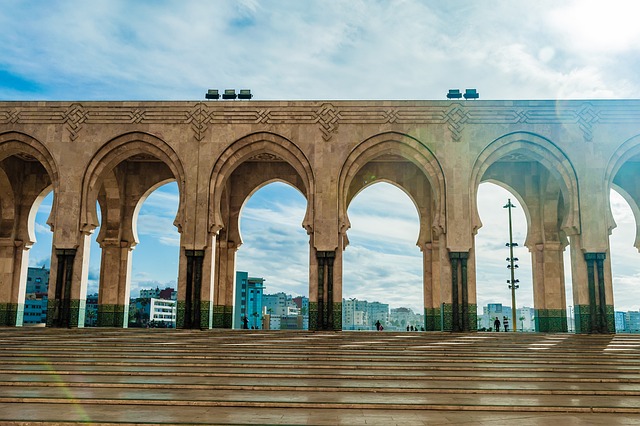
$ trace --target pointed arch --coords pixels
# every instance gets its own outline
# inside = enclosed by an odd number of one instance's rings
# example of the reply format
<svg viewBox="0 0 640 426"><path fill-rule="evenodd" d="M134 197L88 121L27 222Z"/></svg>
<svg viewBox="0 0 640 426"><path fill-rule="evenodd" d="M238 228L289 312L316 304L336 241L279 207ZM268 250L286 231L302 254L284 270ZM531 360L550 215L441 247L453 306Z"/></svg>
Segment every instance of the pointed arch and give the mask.
<svg viewBox="0 0 640 426"><path fill-rule="evenodd" d="M0 133L0 161L1 161L13 155L22 155L36 159L42 165L49 177L54 194L52 210L47 222L51 227L55 222L55 216L57 209L58 197L54 196L59 192L59 174L57 164L53 156L47 148L41 142L25 133L11 131L9 132ZM3 211L2 216L4 222L5 214ZM5 201L2 202L4 209ZM12 215L16 212L11 212Z"/></svg>
<svg viewBox="0 0 640 426"><path fill-rule="evenodd" d="M338 184L340 232L345 233L349 226L347 211L349 200L349 189L358 172L369 162L378 158L388 155L399 156L415 165L423 174L429 183L434 194L434 209L432 227L445 231L445 210L446 206L445 179L442 167L433 153L419 140L405 134L394 132L385 132L371 137L358 144L350 153L341 169ZM420 241L431 230L420 229ZM420 207L413 195L409 196L420 211ZM410 194L407 188L402 188L405 193ZM393 184L399 186L397 182Z"/></svg>
<svg viewBox="0 0 640 426"><path fill-rule="evenodd" d="M173 224L181 231L184 218L185 195L184 191L185 173L181 160L175 151L163 140L153 135L142 132L130 132L112 139L106 143L98 150L89 163L85 172L83 179L80 229L91 230L98 226L96 202L102 181L106 178L108 172L123 161L136 155L148 155L158 159L167 165L173 174L178 184L180 195L179 209Z"/></svg>
<svg viewBox="0 0 640 426"><path fill-rule="evenodd" d="M299 147L291 141L277 134L266 132L258 132L246 136L231 144L218 158L212 170L210 182L209 228L211 232L216 232L225 227L221 210L222 198L226 183L235 169L252 157L261 156L273 156L289 164L297 173L304 183L304 194L307 199L307 208L303 224L308 233L312 232L313 220L313 208L314 202L313 197L315 185L314 177L310 163L307 157ZM295 182L286 182L291 184L296 187Z"/></svg>
<svg viewBox="0 0 640 426"><path fill-rule="evenodd" d="M490 166L504 157L513 154L524 152L533 160L537 161L541 164L554 176L561 182L560 188L566 208L566 213L561 228L569 235L580 233L581 226L579 200L579 188L577 176L575 169L564 152L548 139L536 134L528 132L514 132L501 136L493 141L483 149L474 162L471 175L473 224L475 232L481 225L477 207L477 191L485 173Z"/></svg>

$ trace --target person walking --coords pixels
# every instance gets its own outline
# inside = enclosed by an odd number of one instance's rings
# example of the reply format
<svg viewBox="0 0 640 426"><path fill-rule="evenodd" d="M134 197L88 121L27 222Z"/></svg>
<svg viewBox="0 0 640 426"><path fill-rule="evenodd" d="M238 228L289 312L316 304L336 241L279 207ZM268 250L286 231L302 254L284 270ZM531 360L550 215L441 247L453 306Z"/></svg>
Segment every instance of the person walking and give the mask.
<svg viewBox="0 0 640 426"><path fill-rule="evenodd" d="M504 316L503 319L503 327L505 332L508 332L509 330L509 322L508 317Z"/></svg>
<svg viewBox="0 0 640 426"><path fill-rule="evenodd" d="M496 332L499 332L500 330L500 321L497 316L494 321L494 328Z"/></svg>
<svg viewBox="0 0 640 426"><path fill-rule="evenodd" d="M380 322L378 319L376 323L375 323L377 331L381 331L381 327L382 327Z"/></svg>

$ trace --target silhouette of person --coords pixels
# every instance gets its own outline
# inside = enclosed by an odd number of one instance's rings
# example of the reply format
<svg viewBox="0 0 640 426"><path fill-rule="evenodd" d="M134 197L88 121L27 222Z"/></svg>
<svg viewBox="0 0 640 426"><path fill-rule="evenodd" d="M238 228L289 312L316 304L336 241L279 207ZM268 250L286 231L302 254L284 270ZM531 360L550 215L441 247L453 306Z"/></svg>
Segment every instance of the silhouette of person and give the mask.
<svg viewBox="0 0 640 426"><path fill-rule="evenodd" d="M242 319L243 324L242 327L244 329L248 329L248 319L245 315Z"/></svg>
<svg viewBox="0 0 640 426"><path fill-rule="evenodd" d="M496 317L494 321L494 327L496 332L499 332L500 330L500 325L501 325L500 321L498 317Z"/></svg>
<svg viewBox="0 0 640 426"><path fill-rule="evenodd" d="M411 326L407 325L406 330L409 331L410 331L410 327Z"/></svg>
<svg viewBox="0 0 640 426"><path fill-rule="evenodd" d="M509 330L509 321L507 317L505 315L503 318L503 327L505 332L508 332Z"/></svg>
<svg viewBox="0 0 640 426"><path fill-rule="evenodd" d="M376 328L379 331L381 331L381 327L382 327L380 322L378 319L376 323L375 322Z"/></svg>

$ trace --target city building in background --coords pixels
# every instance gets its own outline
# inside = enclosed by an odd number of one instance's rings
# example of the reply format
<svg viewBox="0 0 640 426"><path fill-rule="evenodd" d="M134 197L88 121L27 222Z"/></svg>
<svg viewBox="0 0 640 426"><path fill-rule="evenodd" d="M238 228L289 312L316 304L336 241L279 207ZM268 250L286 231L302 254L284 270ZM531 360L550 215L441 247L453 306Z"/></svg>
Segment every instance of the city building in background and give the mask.
<svg viewBox="0 0 640 426"><path fill-rule="evenodd" d="M249 277L247 272L237 271L236 276L235 302L234 319L234 328L244 328L244 318L246 318L246 326L250 329L258 329L262 328L262 310L263 302L264 278Z"/></svg>
<svg viewBox="0 0 640 426"><path fill-rule="evenodd" d="M27 279L23 320L23 325L29 325L42 324L46 323L48 299L49 270L43 266L39 268L33 267L29 267L27 273Z"/></svg>
<svg viewBox="0 0 640 426"><path fill-rule="evenodd" d="M90 294L86 296L85 315L85 327L92 327L97 326L98 304L98 293L93 293L95 294Z"/></svg>
<svg viewBox="0 0 640 426"><path fill-rule="evenodd" d="M140 297L130 299L129 312L129 327L169 328L175 328L176 323L177 303L177 292L172 287L168 287L162 290L158 288L154 289L140 289Z"/></svg>

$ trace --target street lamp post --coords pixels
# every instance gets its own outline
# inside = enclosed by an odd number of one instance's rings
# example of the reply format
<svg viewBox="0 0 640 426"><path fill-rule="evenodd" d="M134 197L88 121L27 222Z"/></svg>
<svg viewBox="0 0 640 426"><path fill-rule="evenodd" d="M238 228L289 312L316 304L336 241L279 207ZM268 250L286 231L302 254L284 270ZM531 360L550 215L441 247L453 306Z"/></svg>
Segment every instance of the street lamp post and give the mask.
<svg viewBox="0 0 640 426"><path fill-rule="evenodd" d="M518 243L513 243L512 220L511 209L517 207L511 203L510 199L508 199L508 203L503 207L508 209L509 227L509 243L505 244L510 248L510 257L506 259L509 263L506 267L510 269L510 280L507 280L508 286L511 291L512 307L512 325L513 323L512 331L516 332L517 325L516 318L516 303L515 290L520 287L516 284L520 281L515 278L515 269L519 267L515 263L519 258L515 258L513 252L513 247L518 246Z"/></svg>

